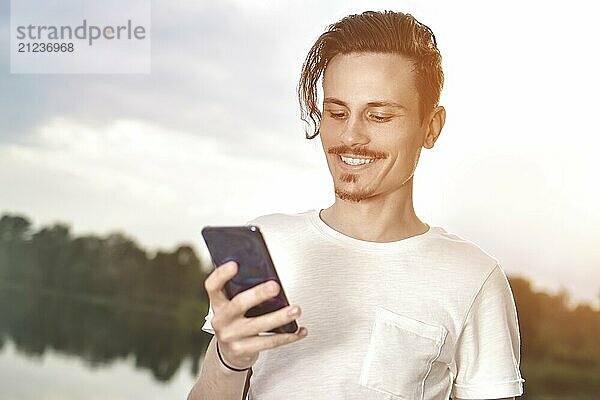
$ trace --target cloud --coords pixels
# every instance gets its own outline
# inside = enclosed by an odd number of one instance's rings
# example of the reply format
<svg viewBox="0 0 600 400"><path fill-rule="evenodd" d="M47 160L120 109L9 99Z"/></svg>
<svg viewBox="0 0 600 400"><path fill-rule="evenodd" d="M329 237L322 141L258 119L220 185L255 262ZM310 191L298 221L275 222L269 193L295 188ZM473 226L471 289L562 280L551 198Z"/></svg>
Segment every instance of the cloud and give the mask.
<svg viewBox="0 0 600 400"><path fill-rule="evenodd" d="M16 210L33 210L31 217L41 223L62 220L73 224L76 231L106 232L119 229L143 238L146 245L162 247L184 241L198 241L200 229L206 224L243 223L268 210L290 211L315 202L312 181L319 172L315 162L311 168L300 167L292 162L283 164L274 159L262 159L250 151L243 155L231 156L222 143L208 136L199 136L134 120L118 120L101 128L68 119L55 119L38 130L33 145L10 144L0 146L0 170L12 172L0 175L0 186L11 189L3 199L3 207ZM307 149L304 153L314 158L318 154ZM287 158L297 157L303 152L295 152ZM325 192L326 179L320 189ZM288 201L291 193L296 201Z"/></svg>
<svg viewBox="0 0 600 400"><path fill-rule="evenodd" d="M11 112L11 118L0 118L0 136L28 135L39 125L58 115L74 119L83 119L101 125L116 119L137 119L188 131L199 135L246 141L243 134L246 128L261 127L263 134L276 136L290 128L290 121L298 121L293 127L302 135L295 98L295 80L287 81L290 63L279 55L288 43L274 36L267 16L248 15L247 10L230 3L200 3L196 6L154 4L152 27L152 75L17 75L4 72L0 75L0 84L11 94L2 96L6 112ZM2 48L8 48L8 21L3 18ZM302 61L301 52L295 52L298 58L292 62L298 71ZM7 58L2 58L3 71L9 71Z"/></svg>

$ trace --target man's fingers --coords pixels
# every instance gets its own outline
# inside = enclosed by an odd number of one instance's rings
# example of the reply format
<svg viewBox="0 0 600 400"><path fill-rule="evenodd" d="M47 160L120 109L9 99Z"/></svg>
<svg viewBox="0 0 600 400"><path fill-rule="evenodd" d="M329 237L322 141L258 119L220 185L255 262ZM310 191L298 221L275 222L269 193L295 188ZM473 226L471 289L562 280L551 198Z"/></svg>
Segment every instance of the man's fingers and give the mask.
<svg viewBox="0 0 600 400"><path fill-rule="evenodd" d="M249 335L256 335L262 332L267 332L273 329L287 324L299 318L301 311L300 307L296 306L288 306L276 311L263 315L246 319L248 328L246 330Z"/></svg>
<svg viewBox="0 0 600 400"><path fill-rule="evenodd" d="M213 308L217 308L225 304L229 301L223 289L226 282L233 278L237 274L238 266L234 261L230 261L216 268L206 279L204 285L212 306Z"/></svg>
<svg viewBox="0 0 600 400"><path fill-rule="evenodd" d="M262 303L267 300L276 296L280 292L280 287L278 283L272 280L257 285L238 294L232 299L229 305L229 312L234 315L244 315L249 309Z"/></svg>
<svg viewBox="0 0 600 400"><path fill-rule="evenodd" d="M248 354L252 354L260 352L264 350L275 348L287 344L293 343L302 339L307 336L308 333L306 327L301 327L297 333L281 333L270 335L250 337L239 341L233 346L232 345L233 356L238 357L242 357Z"/></svg>

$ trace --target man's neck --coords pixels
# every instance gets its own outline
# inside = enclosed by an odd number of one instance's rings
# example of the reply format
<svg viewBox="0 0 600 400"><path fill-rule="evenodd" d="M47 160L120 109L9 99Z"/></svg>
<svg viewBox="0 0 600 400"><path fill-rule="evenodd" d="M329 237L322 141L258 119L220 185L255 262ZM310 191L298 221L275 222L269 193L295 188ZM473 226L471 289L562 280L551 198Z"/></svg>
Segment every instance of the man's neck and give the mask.
<svg viewBox="0 0 600 400"><path fill-rule="evenodd" d="M337 196L334 204L320 213L320 218L333 229L347 236L362 240L376 242L391 242L400 240L425 233L430 228L416 216L412 201L412 187L408 187L402 192L398 192L385 197L376 196L357 203L341 200Z"/></svg>

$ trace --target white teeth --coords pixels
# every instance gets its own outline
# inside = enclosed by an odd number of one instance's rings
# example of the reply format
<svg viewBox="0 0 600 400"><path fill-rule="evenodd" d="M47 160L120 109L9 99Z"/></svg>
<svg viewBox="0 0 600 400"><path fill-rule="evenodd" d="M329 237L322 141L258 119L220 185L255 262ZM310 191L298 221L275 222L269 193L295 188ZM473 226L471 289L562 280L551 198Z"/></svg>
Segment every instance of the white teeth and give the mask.
<svg viewBox="0 0 600 400"><path fill-rule="evenodd" d="M340 157L344 163L351 165L362 165L371 163L376 159L365 159L353 158L342 156L340 156Z"/></svg>

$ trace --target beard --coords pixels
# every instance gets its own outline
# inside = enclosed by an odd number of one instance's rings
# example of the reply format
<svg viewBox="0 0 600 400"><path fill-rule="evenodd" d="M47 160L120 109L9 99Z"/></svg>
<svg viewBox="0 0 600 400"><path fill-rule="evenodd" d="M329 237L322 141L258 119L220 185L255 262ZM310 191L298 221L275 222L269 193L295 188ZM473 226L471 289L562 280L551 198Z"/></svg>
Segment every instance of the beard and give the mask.
<svg viewBox="0 0 600 400"><path fill-rule="evenodd" d="M362 189L350 190L343 189L337 186L334 187L335 191L335 195L341 200L357 203L370 197L374 194L372 190L360 190ZM354 174L345 173L340 176L340 182L356 183L358 180L358 175Z"/></svg>
<svg viewBox="0 0 600 400"><path fill-rule="evenodd" d="M336 188L335 191L336 196L341 200L357 203L370 197L371 197L371 193L364 191L353 191L355 192L341 190Z"/></svg>

